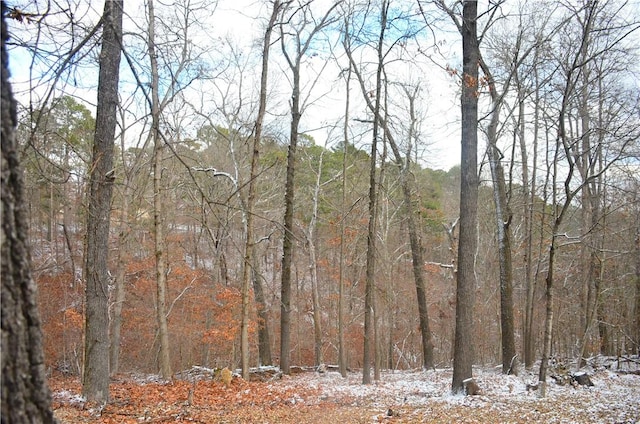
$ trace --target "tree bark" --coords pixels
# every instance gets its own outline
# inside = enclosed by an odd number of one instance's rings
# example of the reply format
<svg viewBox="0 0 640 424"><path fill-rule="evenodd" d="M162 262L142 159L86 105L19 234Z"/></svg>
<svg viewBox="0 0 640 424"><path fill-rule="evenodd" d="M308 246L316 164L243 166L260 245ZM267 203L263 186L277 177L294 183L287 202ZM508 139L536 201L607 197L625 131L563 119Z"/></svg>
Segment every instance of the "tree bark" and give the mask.
<svg viewBox="0 0 640 424"><path fill-rule="evenodd" d="M88 400L103 403L109 400L109 317L108 313L109 279L108 263L110 216L111 202L114 178L113 158L117 117L119 72L121 53L123 1L104 2L102 46L100 57L96 122L89 187L85 272L86 278L85 358L83 380L83 394Z"/></svg>
<svg viewBox="0 0 640 424"><path fill-rule="evenodd" d="M160 134L160 116L159 79L157 57L155 47L155 24L154 1L148 0L149 22L148 33L148 49L151 65L151 93L152 137L154 145L152 169L153 177L153 217L156 278L156 314L157 328L160 346L159 357L159 365L160 373L163 379L169 379L172 375L170 359L170 352L166 301L167 293L167 270L166 247L164 231L163 192L162 176L163 172L162 164L163 160L164 144Z"/></svg>
<svg viewBox="0 0 640 424"><path fill-rule="evenodd" d="M298 132L301 118L303 105L300 98L301 94L301 62L316 34L327 25L330 14L337 7L338 3L334 3L320 20L309 19L307 15L309 5L305 4L298 8L294 8L292 16L282 20L291 22L294 15L299 13L304 15L300 28L293 28L293 45L294 53L290 54L285 39L288 34L285 30L284 23L280 23L281 50L291 71L292 91L290 107L291 116L290 131L290 138L288 151L284 201L285 205L283 224L283 247L281 285L281 318L280 367L283 373L290 374L290 347L291 331L290 327L291 313L291 295L292 265L294 250L294 225L293 221L294 199L294 188L296 153L299 136ZM309 33L303 35L302 29L311 23L315 23Z"/></svg>
<svg viewBox="0 0 640 424"><path fill-rule="evenodd" d="M345 112L343 130L342 177L341 209L343 212L340 223L339 271L338 294L338 358L339 370L342 377L346 379L347 373L347 367L346 350L344 334L345 321L344 302L345 264L345 247L346 211L346 186L347 179L346 175L347 167L346 162L349 143L349 119L350 97L350 85L352 69L350 65L347 70L346 85Z"/></svg>
<svg viewBox="0 0 640 424"><path fill-rule="evenodd" d="M241 351L242 375L245 380L249 380L249 339L248 335L249 321L249 288L253 279L255 301L260 306L258 295L262 298L260 302L264 307L264 298L261 283L256 274L251 269L254 262L254 236L253 211L255 203L256 183L258 172L260 145L264 118L266 111L266 102L269 56L272 31L280 9L280 2L276 0L273 4L272 13L268 22L263 41L261 79L259 98L259 108L254 130L250 177L246 208L246 233L242 290ZM267 315L263 309L258 314L265 320L259 324L259 338L260 358L271 362L268 332L266 320Z"/></svg>
<svg viewBox="0 0 640 424"><path fill-rule="evenodd" d="M532 145L533 156L532 161L532 174L530 180L527 176L528 161L526 151L524 124L524 94L517 78L519 100L520 142L522 158L523 182L524 198L528 200L527 209L525 213L525 220L526 240L524 261L525 265L525 284L526 288L525 305L525 322L523 336L524 363L527 370L532 368L535 358L535 342L533 332L534 297L536 286L536 279L533 272L533 229L534 213L536 205L536 183L538 159L538 142L540 105L540 86L537 68L534 68L535 93L534 98L534 115ZM537 64L538 51L536 50L533 61Z"/></svg>
<svg viewBox="0 0 640 424"><path fill-rule="evenodd" d="M272 365L271 345L269 328L268 323L268 312L266 308L266 301L260 273L255 256L254 255L252 278L253 282L254 296L257 309L257 313L259 321L258 334L258 345L260 365Z"/></svg>
<svg viewBox="0 0 640 424"><path fill-rule="evenodd" d="M487 131L487 137L488 141L487 152L493 183L493 198L496 211L496 228L498 247L499 270L500 306L501 340L502 350L502 373L507 374L517 373L513 309L513 281L510 225L512 217L511 211L508 204L506 183L504 173L504 169L501 162L503 156L497 145L499 120L504 96L508 92L509 80L505 84L502 95L498 95L495 81L486 63L481 59L480 64L487 78L492 102L492 108L490 121Z"/></svg>
<svg viewBox="0 0 640 424"><path fill-rule="evenodd" d="M462 123L461 146L461 173L460 218L456 304L456 317L452 388L452 393L460 393L464 390L463 381L472 377L474 322L473 318L474 294L476 288L475 261L477 246L477 210L478 188L477 160L478 96L478 73L479 50L477 34L477 1L466 0L463 4L463 19L460 28L463 47L463 74L461 103Z"/></svg>
<svg viewBox="0 0 640 424"><path fill-rule="evenodd" d="M1 32L1 149L2 153L1 172L1 206L2 226L0 231L1 253L1 302L2 352L0 356L2 375L1 394L1 410L2 422L21 424L55 422L51 406L51 397L46 381L40 318L37 306L36 285L31 276L30 250L28 244L28 217L24 195L25 189L15 135L17 121L16 106L9 81L8 56L5 43L9 37L5 21L6 6L4 0L1 4L2 11Z"/></svg>
<svg viewBox="0 0 640 424"><path fill-rule="evenodd" d="M635 328L635 346L636 354L640 356L640 225L637 221L636 225L637 225L635 237L635 247L634 251L635 259Z"/></svg>
<svg viewBox="0 0 640 424"><path fill-rule="evenodd" d="M309 261L310 275L312 290L312 298L314 333L314 349L315 365L319 366L324 363L322 347L322 335L321 312L317 266L317 254L316 250L315 237L318 215L318 205L320 192L322 173L322 168L324 151L323 149L319 161L317 174L312 201L312 216L308 228L306 237L309 251Z"/></svg>
<svg viewBox="0 0 640 424"><path fill-rule="evenodd" d="M290 347L291 331L290 320L292 287L291 289L292 271L293 249L294 238L293 234L294 228L293 220L295 165L298 139L298 129L301 117L300 104L300 56L295 56L295 65L291 66L293 73L293 84L291 105L290 141L288 151L284 201L285 205L285 210L283 224L283 246L281 288L281 332L280 355L280 368L284 374L290 374Z"/></svg>
<svg viewBox="0 0 640 424"><path fill-rule="evenodd" d="M253 147L251 157L251 170L249 178L249 192L247 196L246 213L246 227L242 284L242 318L240 326L240 353L242 365L242 378L249 381L249 287L253 281L255 299L258 304L258 295L264 307L264 297L262 293L262 284L252 267L254 263L255 250L253 230L253 209L255 204L256 188L256 181L260 156L260 142L262 135L262 126L267 105L267 82L269 67L269 53L271 46L271 34L280 9L280 2L276 0L273 4L273 8L264 35L262 47L262 71L260 77L260 102L258 106L258 114L255 125L253 139ZM269 358L264 358L270 362L269 333L265 322L259 323L259 345L261 355L269 352ZM259 313L264 320L268 317L263 309Z"/></svg>
<svg viewBox="0 0 640 424"><path fill-rule="evenodd" d="M364 317L363 375L362 384L372 384L370 368L375 347L373 344L374 340L374 293L375 285L376 245L377 209L377 183L376 179L377 161L377 145L380 129L379 120L381 105L383 57L383 42L385 34L387 13L389 5L388 1L383 1L381 7L380 30L377 47L377 56L376 83L373 114L374 118L370 156L368 208L368 221L367 242Z"/></svg>
<svg viewBox="0 0 640 424"><path fill-rule="evenodd" d="M430 329L426 295L426 288L423 269L424 262L423 255L423 247L420 241L419 234L415 220L413 206L413 199L410 181L410 170L412 143L415 136L416 117L415 112L415 99L418 88L416 88L412 94L407 87L403 87L409 101L410 122L407 145L407 150L403 159L394 138L390 134L387 138L390 144L397 163L400 168L400 177L411 251L413 272L416 289L423 357L422 366L424 370L433 369L434 367L432 334ZM388 131L385 124L385 131Z"/></svg>

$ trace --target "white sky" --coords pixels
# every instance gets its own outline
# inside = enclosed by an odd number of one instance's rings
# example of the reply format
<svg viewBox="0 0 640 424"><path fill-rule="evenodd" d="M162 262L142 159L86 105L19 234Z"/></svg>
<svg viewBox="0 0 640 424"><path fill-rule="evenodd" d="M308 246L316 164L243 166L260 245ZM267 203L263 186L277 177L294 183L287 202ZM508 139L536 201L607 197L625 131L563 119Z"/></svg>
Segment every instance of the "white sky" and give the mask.
<svg viewBox="0 0 640 424"><path fill-rule="evenodd" d="M459 99L455 80L443 70L417 54L412 58L420 64L411 66L406 62L391 64L389 68L392 79L421 85L420 100L416 106L422 118L420 126L422 164L432 168L448 169L459 162L460 153L459 110ZM194 43L200 45L225 38L229 38L246 49L258 47L264 24L270 11L264 0L220 0L212 16L207 19L205 29L191 31ZM332 62L328 64L310 96L316 100L308 107L303 118L301 130L313 136L318 144L335 143L341 137L342 131L338 128L332 131L317 129L331 125L342 125L338 122L344 111L345 87L339 76L339 66ZM269 100L269 110L273 119L279 121L277 125L286 135L289 123L287 112L287 103L290 96L290 87L287 81L290 72L283 61L279 43L275 43L272 48L270 70L270 83L272 96ZM30 62L29 55L13 49L10 56L12 77L19 100L23 103L29 103L29 96L44 96L45 86L29 91L27 82L30 78L28 70ZM60 85L56 95L63 90L84 100L90 105L95 104L95 88L97 72L96 67L79 72L64 85ZM139 0L125 2L125 32L138 32L146 26L141 12L145 4ZM448 35L448 43L441 46L447 56L437 58L440 65L458 66L459 41L457 35ZM357 81L353 80L351 84L351 118L366 118L366 111ZM88 22L95 22L102 9L102 3L91 2L78 9L78 13L86 17ZM325 57L311 58L304 67L318 70L324 65ZM259 69L251 69L245 84L252 83L251 90L256 94L258 81L250 78L257 78ZM367 151L370 138L365 134L357 146ZM126 81L132 81L131 75L123 74L121 78L121 91L126 90ZM31 31L34 26L12 23L10 27ZM162 14L162 3L156 1L156 14ZM321 0L318 5L330 4L329 0ZM341 67L346 64L346 59L341 58ZM259 68L259 57L253 63ZM215 60L215 52L208 55ZM337 52L343 56L340 45ZM122 64L125 69L126 63L123 57ZM25 10L33 10L28 5Z"/></svg>

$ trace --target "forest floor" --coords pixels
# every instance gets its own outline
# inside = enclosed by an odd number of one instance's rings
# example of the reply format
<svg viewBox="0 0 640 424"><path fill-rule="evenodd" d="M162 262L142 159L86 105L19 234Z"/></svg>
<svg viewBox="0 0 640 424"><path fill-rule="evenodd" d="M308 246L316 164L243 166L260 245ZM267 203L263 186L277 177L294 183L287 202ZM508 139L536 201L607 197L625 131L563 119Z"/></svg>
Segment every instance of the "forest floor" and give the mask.
<svg viewBox="0 0 640 424"><path fill-rule="evenodd" d="M593 386L556 385L552 380L547 386L547 395L543 400L533 391L527 391L527 384L538 380L534 374L524 372L519 376L503 376L498 368L474 368L474 377L481 390L479 395L472 396L450 395L451 369L429 371L384 371L379 380L370 385L361 385L361 373L352 372L344 379L334 370L321 373L312 371L279 377L277 373L266 381L245 381L236 376L228 387L210 375L205 378L196 378L198 373L189 371L170 382L161 382L155 376L120 375L111 382L111 402L102 408L86 403L81 396L81 387L77 378L55 376L50 379L55 414L60 423L155 423L184 422L207 423L326 423L330 424L375 423L640 423L640 375L608 368L588 370Z"/></svg>

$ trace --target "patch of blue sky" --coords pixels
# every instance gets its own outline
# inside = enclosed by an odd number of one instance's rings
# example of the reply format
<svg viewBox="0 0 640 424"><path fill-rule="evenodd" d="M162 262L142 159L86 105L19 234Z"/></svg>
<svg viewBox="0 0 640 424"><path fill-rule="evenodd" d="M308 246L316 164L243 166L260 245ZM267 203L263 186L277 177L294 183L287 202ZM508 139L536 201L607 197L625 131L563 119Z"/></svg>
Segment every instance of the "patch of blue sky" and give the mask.
<svg viewBox="0 0 640 424"><path fill-rule="evenodd" d="M422 16L413 9L411 3L395 3L387 9L385 32L385 37L386 43L394 43L399 40L422 39L428 36ZM381 10L368 8L359 12L354 13L351 18L349 23L351 40L354 47L361 45L373 45L378 42L381 29Z"/></svg>

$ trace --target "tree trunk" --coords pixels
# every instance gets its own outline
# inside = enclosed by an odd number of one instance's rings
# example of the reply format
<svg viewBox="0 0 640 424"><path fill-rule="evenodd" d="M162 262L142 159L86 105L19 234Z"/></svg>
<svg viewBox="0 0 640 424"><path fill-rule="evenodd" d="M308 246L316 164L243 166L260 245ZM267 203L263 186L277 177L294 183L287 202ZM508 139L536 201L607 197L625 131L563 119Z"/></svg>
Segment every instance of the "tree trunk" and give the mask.
<svg viewBox="0 0 640 424"><path fill-rule="evenodd" d="M317 255L315 243L315 234L318 216L318 206L320 191L324 149L319 160L317 175L312 202L312 214L307 233L307 243L309 251L309 263L312 292L313 322L314 326L314 349L315 365L318 366L324 363L322 347L322 334L320 296L319 296L317 264Z"/></svg>
<svg viewBox="0 0 640 424"><path fill-rule="evenodd" d="M163 168L162 168L164 145L160 135L160 113L158 65L155 47L155 24L154 1L149 0L148 5L149 21L148 48L151 64L151 91L152 137L154 145L152 170L153 178L153 215L156 279L156 317L160 347L159 358L160 373L163 379L169 379L172 375L171 367L166 303L167 291L167 280L166 247L164 231L164 221L162 180Z"/></svg>
<svg viewBox="0 0 640 424"><path fill-rule="evenodd" d="M290 347L291 331L290 324L291 316L292 272L293 246L294 238L293 234L294 228L293 219L295 166L298 137L298 129L301 116L300 107L300 77L299 66L300 58L296 57L296 64L293 70L293 86L291 104L290 142L288 150L284 201L285 207L283 226L284 235L283 240L282 272L281 281L281 332L280 355L280 368L284 374L290 374Z"/></svg>
<svg viewBox="0 0 640 424"><path fill-rule="evenodd" d="M637 227L635 237L635 247L634 251L635 259L635 328L635 346L636 354L640 356L640 224L636 222Z"/></svg>
<svg viewBox="0 0 640 424"><path fill-rule="evenodd" d="M548 267L547 275L545 281L546 285L545 294L546 306L545 323L545 327L543 343L543 350L541 362L539 370L539 391L540 397L546 397L546 380L548 365L551 354L551 346L553 327L553 303L554 299L553 286L553 274L555 262L556 244L556 231L559 227L560 221L557 217L554 224L551 243L549 248Z"/></svg>
<svg viewBox="0 0 640 424"><path fill-rule="evenodd" d="M374 303L376 252L377 196L376 170L377 166L377 145L380 129L378 118L380 115L382 87L383 52L382 53L387 14L389 5L387 1L383 1L381 8L381 17L380 30L377 48L378 60L376 74L376 83L373 114L374 118L372 140L370 156L369 183L369 193L366 268L364 314L363 376L362 384L371 384L371 377L370 368L372 361L374 334Z"/></svg>
<svg viewBox="0 0 640 424"><path fill-rule="evenodd" d="M269 328L268 323L268 312L266 308L266 301L260 273L255 256L254 255L252 278L253 282L254 296L257 309L257 313L259 321L258 334L258 345L260 365L272 365L271 345Z"/></svg>
<svg viewBox="0 0 640 424"><path fill-rule="evenodd" d="M113 172L113 159L118 99L119 68L121 52L123 1L105 2L103 17L103 37L99 73L96 123L92 159L90 170L85 270L86 284L85 358L83 380L83 394L88 400L103 403L107 402L109 397L109 319L108 310L109 274L107 261L109 248L110 209L114 177Z"/></svg>
<svg viewBox="0 0 640 424"><path fill-rule="evenodd" d="M131 185L131 180L125 176L124 191L122 199L120 222L120 229L118 237L118 250L116 262L115 293L113 304L113 311L111 323L110 342L110 374L115 376L119 371L119 366L122 320L122 312L126 294L125 285L125 281L126 261L130 254L128 228L130 224L129 205L129 199L132 194Z"/></svg>
<svg viewBox="0 0 640 424"><path fill-rule="evenodd" d="M526 244L525 249L525 284L526 288L525 307L525 324L523 333L524 357L525 369L531 369L535 359L535 342L533 332L534 299L537 282L533 272L533 229L534 213L536 205L536 184L538 156L537 151L538 147L540 88L537 67L534 71L535 88L534 103L534 115L532 145L533 156L532 161L532 172L531 179L526 178L528 164L524 134L524 100L522 91L519 84L518 94L521 98L519 105L520 135L520 143L523 161L523 189L528 190L524 198L529 200L525 214ZM536 50L533 61L537 63L538 54Z"/></svg>
<svg viewBox="0 0 640 424"><path fill-rule="evenodd" d="M404 158L400 155L400 151L393 137L389 135L388 139L395 157L396 161L400 168L400 177L411 251L413 272L416 289L423 357L422 366L424 370L433 369L434 365L432 336L429 322L423 266L424 262L423 255L423 250L415 220L414 213L411 187L409 178L410 172L412 143L415 136L416 117L415 112L415 98L418 90L417 86L412 94L407 87L403 87L409 101L410 122L407 145L407 150Z"/></svg>
<svg viewBox="0 0 640 424"><path fill-rule="evenodd" d="M479 50L477 34L477 1L463 1L463 20L460 28L463 46L463 74L461 104L462 120L461 151L460 231L458 249L458 263L456 305L456 318L452 388L452 393L460 393L464 390L463 381L472 377L474 324L473 316L474 294L476 289L475 268L475 261L477 246L477 209L478 187L477 162L478 93L478 72Z"/></svg>
<svg viewBox="0 0 640 424"><path fill-rule="evenodd" d="M347 167L346 162L349 143L349 119L350 97L350 84L352 68L350 65L347 70L346 83L345 115L344 119L343 132L342 179L341 208L343 212L340 223L339 271L338 294L338 361L340 373L344 379L347 375L347 370L346 349L344 335L345 320L344 313L344 303L345 257L345 245L346 211L346 201L347 179L346 175Z"/></svg>
<svg viewBox="0 0 640 424"><path fill-rule="evenodd" d="M498 247L499 268L500 306L501 340L502 350L502 373L507 374L517 373L514 328L512 284L513 284L510 223L512 216L507 199L507 193L504 171L501 163L502 155L497 146L497 130L499 123L499 117L502 104L502 96L498 96L495 82L491 73L485 63L481 60L481 65L489 82L490 91L492 99L492 106L491 117L487 132L488 143L487 152L493 183L493 196L496 213L496 227ZM506 85L504 91L505 95L507 91Z"/></svg>
<svg viewBox="0 0 640 424"><path fill-rule="evenodd" d="M273 4L272 13L264 35L262 57L261 81L259 97L259 108L254 131L250 176L246 208L246 233L242 290L241 351L242 375L245 380L249 380L249 339L248 335L249 323L249 288L252 279L253 281L255 300L259 307L264 304L264 298L261 283L255 271L252 272L251 268L254 263L254 221L253 211L255 203L256 181L258 173L260 147L263 123L266 110L266 98L270 44L271 36L280 7L280 2L276 0ZM264 359L271 363L268 331L266 319L267 315L263 309L258 314L265 320L260 323L259 334L260 360Z"/></svg>
<svg viewBox="0 0 640 424"><path fill-rule="evenodd" d="M15 133L17 123L16 106L9 81L8 58L5 43L9 36L5 22L6 5L2 1L1 42L1 141L2 161L0 167L1 172L2 226L0 231L1 251L1 275L2 337L1 341L2 351L0 357L2 374L1 395L1 410L2 422L22 424L55 422L51 406L51 396L46 383L46 374L44 365L42 336L40 328L40 318L37 306L36 285L32 278L28 241L28 218L24 193L23 173L20 166Z"/></svg>

